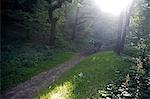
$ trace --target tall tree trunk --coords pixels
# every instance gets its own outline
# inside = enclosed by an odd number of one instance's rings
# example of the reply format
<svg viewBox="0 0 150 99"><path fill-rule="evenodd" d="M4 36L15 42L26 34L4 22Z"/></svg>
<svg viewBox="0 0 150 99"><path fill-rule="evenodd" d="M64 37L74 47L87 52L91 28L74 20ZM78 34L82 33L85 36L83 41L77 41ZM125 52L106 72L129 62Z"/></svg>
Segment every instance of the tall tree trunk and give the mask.
<svg viewBox="0 0 150 99"><path fill-rule="evenodd" d="M129 28L130 18L130 13L129 15L126 11L126 14L124 16L123 21L124 19L124 24L122 34L120 46L121 50L120 48L121 52L123 52L124 48L125 41L126 35L127 31L128 33Z"/></svg>
<svg viewBox="0 0 150 99"><path fill-rule="evenodd" d="M133 9L133 8L134 0L131 5L128 9L125 10L127 11L122 12L121 17L120 15L120 20L119 20L121 23L120 22L118 27L122 29L118 29L118 36L116 46L116 50L115 48L116 53L120 55L123 51L124 49L125 40L126 34L127 33L129 29L129 25L130 21L131 12Z"/></svg>
<svg viewBox="0 0 150 99"><path fill-rule="evenodd" d="M124 21L124 25L125 23L124 30L122 35L121 44L121 50L123 53L125 41L126 34L129 30L130 17L133 9L134 1L133 1L131 5L125 12L124 19L123 17Z"/></svg>
<svg viewBox="0 0 150 99"><path fill-rule="evenodd" d="M55 35L56 32L56 25L58 18L57 18L53 16L53 12L57 9L61 7L61 5L66 1L64 0L58 0L57 3L58 4L53 4L53 0L48 0L49 6L48 12L49 20L48 20L51 25L50 35L50 39L49 42L50 46L53 46L51 47L55 46L55 40L56 36L55 38L56 34Z"/></svg>
<svg viewBox="0 0 150 99"><path fill-rule="evenodd" d="M66 30L65 32L67 25L68 14L67 11L68 13L67 7L67 3L65 1L64 6L64 19L65 17L64 24L62 26L62 30L61 28L64 38L66 35Z"/></svg>
<svg viewBox="0 0 150 99"><path fill-rule="evenodd" d="M73 28L72 37L72 39L73 41L76 37L77 28L78 18L79 11L79 7L77 7L75 18L75 22Z"/></svg>
<svg viewBox="0 0 150 99"><path fill-rule="evenodd" d="M51 24L50 31L50 35L49 44L50 46L54 46L55 44L55 36L56 28L56 24L58 19L53 16L53 11L54 11L52 7L52 3L50 1L49 3L50 5L48 10L49 22Z"/></svg>
<svg viewBox="0 0 150 99"><path fill-rule="evenodd" d="M50 46L55 46L55 42L56 34L56 27L57 19L55 18L53 18L52 22L51 20L51 25L50 38L50 43L49 41Z"/></svg>
<svg viewBox="0 0 150 99"><path fill-rule="evenodd" d="M146 26L145 25L146 29L145 28L146 31L145 30L146 34L150 33L150 1L148 0L147 1L147 3L146 14L145 18L146 22L145 24Z"/></svg>
<svg viewBox="0 0 150 99"><path fill-rule="evenodd" d="M123 13L121 13L119 18L118 25L117 39L116 42L115 51L119 56L121 52L121 45L120 47L121 43L121 39L123 27Z"/></svg>

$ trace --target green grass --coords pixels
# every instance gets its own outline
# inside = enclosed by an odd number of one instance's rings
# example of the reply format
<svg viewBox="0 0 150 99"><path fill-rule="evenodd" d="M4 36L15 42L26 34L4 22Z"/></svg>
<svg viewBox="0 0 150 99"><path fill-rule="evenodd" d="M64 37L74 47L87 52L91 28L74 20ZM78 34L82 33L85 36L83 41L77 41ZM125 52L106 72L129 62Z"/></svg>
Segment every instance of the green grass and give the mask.
<svg viewBox="0 0 150 99"><path fill-rule="evenodd" d="M8 66L3 67L2 76L1 86L2 90L8 89L8 88L16 86L16 85L29 79L35 75L39 74L41 72L45 71L54 67L59 64L64 62L72 57L74 53L70 52L61 52L63 53L58 53L53 56L49 59L46 59L48 60L42 62L35 66L27 66L29 67L21 66L11 66L11 64Z"/></svg>
<svg viewBox="0 0 150 99"><path fill-rule="evenodd" d="M90 97L96 93L99 89L103 89L108 83L115 80L115 71L118 70L119 70L124 73L128 71L128 70L131 65L130 63L123 60L123 59L112 52L102 52L104 53L99 53L91 56L87 58L78 64L68 72L65 74L57 81L51 86L49 86L49 88L41 92L41 94L37 97L40 97L42 99L55 99L56 97L60 99L87 99L87 97Z"/></svg>

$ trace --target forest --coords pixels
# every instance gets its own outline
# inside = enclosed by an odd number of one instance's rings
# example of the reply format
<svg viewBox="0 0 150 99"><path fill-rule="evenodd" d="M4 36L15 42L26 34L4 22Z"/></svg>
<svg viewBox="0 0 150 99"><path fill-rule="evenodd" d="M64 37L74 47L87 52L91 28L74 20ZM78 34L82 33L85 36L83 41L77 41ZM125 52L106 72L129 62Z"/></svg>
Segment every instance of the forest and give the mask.
<svg viewBox="0 0 150 99"><path fill-rule="evenodd" d="M1 0L1 29L1 34L0 38L1 42L0 60L1 66L0 73L0 98L3 99L150 99L150 0Z"/></svg>

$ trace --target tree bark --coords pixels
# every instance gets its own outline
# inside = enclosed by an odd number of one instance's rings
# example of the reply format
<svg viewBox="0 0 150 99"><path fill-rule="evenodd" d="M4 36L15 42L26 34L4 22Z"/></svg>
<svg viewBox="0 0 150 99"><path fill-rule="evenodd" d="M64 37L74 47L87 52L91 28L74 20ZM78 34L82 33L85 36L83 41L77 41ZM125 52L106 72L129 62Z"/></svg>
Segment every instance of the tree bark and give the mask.
<svg viewBox="0 0 150 99"><path fill-rule="evenodd" d="M61 7L62 3L66 0L58 0L56 4L54 6L52 0L48 0L49 6L48 12L49 20L48 20L51 25L50 36L49 45L53 47L54 45L55 47L55 40L56 36L55 38L56 34L56 26L58 18L57 18L53 16L53 12L57 9Z"/></svg>
<svg viewBox="0 0 150 99"><path fill-rule="evenodd" d="M65 19L63 24L61 28L63 35L65 38L66 30L65 32L67 25L68 15L67 11L68 13L67 7L67 3L65 1L64 6L64 17Z"/></svg>
<svg viewBox="0 0 150 99"><path fill-rule="evenodd" d="M78 18L79 11L79 7L77 7L75 18L75 21L73 22L75 22L73 27L72 38L70 39L74 40L76 37L77 28Z"/></svg>
<svg viewBox="0 0 150 99"><path fill-rule="evenodd" d="M117 39L116 42L115 51L119 56L121 52L121 45L120 47L121 43L121 39L123 26L123 13L121 13L119 18L118 25Z"/></svg>
<svg viewBox="0 0 150 99"><path fill-rule="evenodd" d="M124 49L125 40L126 36L127 31L128 33L129 28L130 18L130 13L129 15L126 11L126 14L125 14L123 19L125 23L124 23L122 35L121 40L120 47L122 49L120 49L122 53Z"/></svg>
<svg viewBox="0 0 150 99"><path fill-rule="evenodd" d="M133 8L134 2L134 0L131 5L126 11L124 17L124 25L125 23L124 30L122 35L121 44L121 50L123 53L125 41L126 34L129 30L130 18Z"/></svg>
<svg viewBox="0 0 150 99"><path fill-rule="evenodd" d="M50 25L51 23L50 32L50 38L49 42L50 46L54 46L55 42L55 30L56 22L58 21L54 20L52 6L51 1L50 4L49 2L50 6L48 10L49 20Z"/></svg>
<svg viewBox="0 0 150 99"><path fill-rule="evenodd" d="M129 8L127 9L125 10L127 11L122 12L122 13L120 17L120 21L119 19L120 22L118 28L118 36L115 50L118 55L119 53L119 55L123 52L124 48L126 33L127 33L129 29L129 25L130 21L131 12L133 9L134 0L133 2Z"/></svg>
<svg viewBox="0 0 150 99"><path fill-rule="evenodd" d="M56 34L56 29L57 19L55 18L54 17L51 23L51 29L50 33L51 31L50 36L50 43L49 41L50 45L51 46L55 46L55 42Z"/></svg>

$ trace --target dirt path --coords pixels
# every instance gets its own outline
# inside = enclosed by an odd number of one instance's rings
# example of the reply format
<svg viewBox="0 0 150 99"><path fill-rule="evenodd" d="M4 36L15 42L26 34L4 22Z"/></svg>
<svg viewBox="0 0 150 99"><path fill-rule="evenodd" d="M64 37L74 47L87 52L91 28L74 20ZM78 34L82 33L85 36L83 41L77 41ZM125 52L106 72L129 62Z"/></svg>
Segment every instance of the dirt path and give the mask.
<svg viewBox="0 0 150 99"><path fill-rule="evenodd" d="M74 55L71 59L62 64L61 64L55 68L52 69L45 72L43 72L39 74L38 75L33 77L29 80L19 85L14 88L13 88L7 92L6 93L6 94L1 97L4 99L31 99L33 98L40 93L41 90L48 87L51 84L58 78L67 71L73 67L78 63L86 57L82 55L78 53L79 54Z"/></svg>

